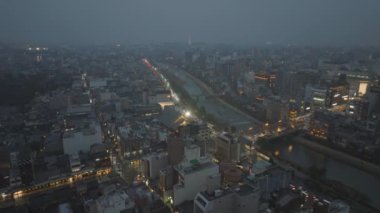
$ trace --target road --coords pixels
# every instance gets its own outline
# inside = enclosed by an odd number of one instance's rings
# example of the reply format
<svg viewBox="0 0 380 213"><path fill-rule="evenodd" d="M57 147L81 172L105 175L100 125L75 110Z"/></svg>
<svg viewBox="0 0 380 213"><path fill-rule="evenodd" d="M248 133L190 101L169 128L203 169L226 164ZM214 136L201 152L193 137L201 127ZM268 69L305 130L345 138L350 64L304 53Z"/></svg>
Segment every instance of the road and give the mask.
<svg viewBox="0 0 380 213"><path fill-rule="evenodd" d="M47 181L29 186L17 188L7 193L2 194L0 197L0 202L8 201L8 200L24 198L31 195L38 193L44 192L65 186L74 184L77 182L87 180L95 177L99 177L110 174L112 171L112 169L107 167L107 168L92 169L88 169L77 172L70 175L56 178L52 180Z"/></svg>

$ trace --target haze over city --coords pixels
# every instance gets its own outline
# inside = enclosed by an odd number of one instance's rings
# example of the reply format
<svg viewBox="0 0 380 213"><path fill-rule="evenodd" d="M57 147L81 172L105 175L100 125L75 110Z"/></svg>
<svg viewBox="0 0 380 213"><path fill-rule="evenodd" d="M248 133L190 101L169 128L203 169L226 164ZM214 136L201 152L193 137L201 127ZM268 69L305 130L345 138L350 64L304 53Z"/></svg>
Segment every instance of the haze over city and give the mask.
<svg viewBox="0 0 380 213"><path fill-rule="evenodd" d="M115 0L0 0L0 213L266 213L380 213L380 0Z"/></svg>
<svg viewBox="0 0 380 213"><path fill-rule="evenodd" d="M52 1L43 0L31 1L11 1L5 0L0 2L0 42L14 42L56 44L82 44L137 43L166 42L187 42L189 35L194 42L228 43L237 44L254 44L259 45L267 43L286 45L357 45L361 46L378 45L380 41L380 28L378 27L380 2L375 0L299 1L301 0L272 1L254 0L250 1L208 0L193 0L189 1L167 0L116 0Z"/></svg>

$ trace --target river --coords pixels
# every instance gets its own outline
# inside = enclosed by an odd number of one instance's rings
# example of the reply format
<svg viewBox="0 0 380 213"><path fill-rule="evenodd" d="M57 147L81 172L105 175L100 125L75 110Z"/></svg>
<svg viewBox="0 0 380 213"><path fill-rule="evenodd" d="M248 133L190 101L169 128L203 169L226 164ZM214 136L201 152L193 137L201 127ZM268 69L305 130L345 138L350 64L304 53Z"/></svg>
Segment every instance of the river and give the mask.
<svg viewBox="0 0 380 213"><path fill-rule="evenodd" d="M346 163L334 159L324 154L315 151L301 144L290 141L285 141L283 142L274 144L270 151L275 155L278 155L282 158L296 165L306 169L313 165L326 169L325 177L330 180L338 181L346 185L367 196L370 202L370 204L376 208L380 209L380 178L356 168ZM183 81L183 88L193 97L197 97L199 105L205 107L207 113L212 113L215 117L240 129L246 129L254 125L254 120L237 112L224 104L221 101L214 97L209 97L209 92L201 88L191 77L188 73L181 69L175 68L167 65L163 65L167 71L171 72Z"/></svg>
<svg viewBox="0 0 380 213"><path fill-rule="evenodd" d="M343 162L334 159L324 154L315 151L308 147L298 143L290 141L282 141L278 142L274 142L273 146L264 148L279 157L305 169L306 169L313 165L319 168L325 168L326 170L325 177L330 180L338 181L346 185L367 196L370 201L370 204L375 207L380 209L380 179L376 176L349 165Z"/></svg>
<svg viewBox="0 0 380 213"><path fill-rule="evenodd" d="M238 112L229 107L219 99L211 95L209 91L207 91L196 83L187 72L181 69L165 64L160 64L160 66L165 68L166 71L170 72L180 79L183 83L182 87L197 101L198 106L204 107L206 112L211 114L217 119L222 122L227 123L235 127L240 130L245 130L251 127L258 127L255 124L256 121L251 117Z"/></svg>

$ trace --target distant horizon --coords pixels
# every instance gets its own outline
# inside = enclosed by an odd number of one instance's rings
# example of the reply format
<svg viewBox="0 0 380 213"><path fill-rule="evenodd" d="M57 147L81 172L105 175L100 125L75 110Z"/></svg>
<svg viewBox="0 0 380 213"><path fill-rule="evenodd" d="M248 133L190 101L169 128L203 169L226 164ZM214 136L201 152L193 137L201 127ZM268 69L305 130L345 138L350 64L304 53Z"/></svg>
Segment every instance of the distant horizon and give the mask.
<svg viewBox="0 0 380 213"><path fill-rule="evenodd" d="M166 0L155 1L145 0L138 1L128 0L121 1L117 0L49 1L45 0L27 1L12 0L14 1L0 1L0 43L30 43L56 45L95 45L111 43L124 43L139 44L173 42L186 42L190 36L194 42L259 45L269 42L283 45L330 46L380 46L380 29L378 23L380 19L380 1L370 0L305 1L289 0L280 2L257 0L233 2L226 0L198 0L188 1Z"/></svg>
<svg viewBox="0 0 380 213"><path fill-rule="evenodd" d="M39 42L41 43L33 42L8 42L0 41L0 47L17 47L21 48L34 47L50 47L54 48L65 47L98 47L102 46L107 47L117 46L120 45L120 47L130 46L169 45L175 45L188 46L187 42L183 41L166 41L158 42L160 41L144 42L113 42L85 43L53 43ZM222 42L213 42L193 41L191 47L202 46L228 46L244 48L251 48L255 47L264 48L321 48L347 48L351 49L362 48L372 48L376 49L380 48L380 44L375 45L367 44L308 44L296 44L274 43L269 44L264 42L265 43L244 43Z"/></svg>

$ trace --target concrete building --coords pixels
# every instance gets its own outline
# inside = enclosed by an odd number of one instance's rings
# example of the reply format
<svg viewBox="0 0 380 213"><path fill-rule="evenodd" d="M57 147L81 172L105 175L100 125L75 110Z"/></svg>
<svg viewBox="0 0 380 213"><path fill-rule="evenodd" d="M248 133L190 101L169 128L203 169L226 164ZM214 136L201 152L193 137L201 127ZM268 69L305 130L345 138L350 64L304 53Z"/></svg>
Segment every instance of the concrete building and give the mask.
<svg viewBox="0 0 380 213"><path fill-rule="evenodd" d="M349 92L349 96L351 97L360 96L358 97L364 96L367 92L370 80L369 76L367 73L357 72L345 72L347 80L350 86Z"/></svg>
<svg viewBox="0 0 380 213"><path fill-rule="evenodd" d="M200 191L207 189L207 187L215 187L213 186L219 187L220 183L219 166L209 161L203 162L194 162L192 165L183 167L179 165L176 169L178 173L178 184L174 185L173 190L173 205L179 205L185 201L189 201L194 199L195 195Z"/></svg>
<svg viewBox="0 0 380 213"><path fill-rule="evenodd" d="M124 190L115 190L113 191L108 193L100 197L96 200L96 208L97 212L102 213L117 213L121 212L130 213L134 213L135 211L135 203L129 197Z"/></svg>
<svg viewBox="0 0 380 213"><path fill-rule="evenodd" d="M68 98L67 101L68 101L66 114L70 116L85 115L86 115L90 114L93 110L93 106L92 102L88 93L82 93L80 94L74 94L67 97Z"/></svg>
<svg viewBox="0 0 380 213"><path fill-rule="evenodd" d="M326 106L329 108L347 104L349 100L349 84L346 82L334 82L328 87L326 95Z"/></svg>
<svg viewBox="0 0 380 213"><path fill-rule="evenodd" d="M166 168L161 170L160 173L160 175L159 186L162 191L164 191L164 192L169 190L172 189L172 188L174 184L174 171L172 167L170 166Z"/></svg>
<svg viewBox="0 0 380 213"><path fill-rule="evenodd" d="M80 159L78 154L71 154L69 157L70 166L71 170L71 172L76 172L80 171L81 167L81 164Z"/></svg>
<svg viewBox="0 0 380 213"><path fill-rule="evenodd" d="M281 101L278 97L275 97L271 98L265 99L263 104L266 110L266 115L265 120L271 124L273 124L279 121L280 120L284 120L286 116L286 104Z"/></svg>
<svg viewBox="0 0 380 213"><path fill-rule="evenodd" d="M143 174L146 178L155 179L159 178L160 176L160 170L167 168L168 164L168 153L166 152L163 152L159 153L153 153L143 157L141 163Z"/></svg>
<svg viewBox="0 0 380 213"><path fill-rule="evenodd" d="M119 143L120 157L125 158L130 160L134 159L138 159L142 156L143 152L143 145L144 145L142 137L135 131L134 132L132 127L126 127L122 126L117 129L117 138L119 139Z"/></svg>
<svg viewBox="0 0 380 213"><path fill-rule="evenodd" d="M378 106L380 105L380 85L375 85L370 87L368 94L369 108L368 107L369 114L378 114L379 112Z"/></svg>
<svg viewBox="0 0 380 213"><path fill-rule="evenodd" d="M255 173L254 171L253 175L248 178L249 182L248 184L252 185L254 187L259 187L261 191L261 197L264 199L269 199L272 192L279 190L288 188L291 180L293 176L293 170L289 169L284 169L278 166L274 166L270 167L266 167L268 168L266 170L261 172L262 173Z"/></svg>
<svg viewBox="0 0 380 213"><path fill-rule="evenodd" d="M241 145L237 139L230 134L226 133L222 133L216 138L215 145L215 155L218 160L223 161L232 161L236 162L240 160L240 156L241 150L240 152Z"/></svg>
<svg viewBox="0 0 380 213"><path fill-rule="evenodd" d="M9 153L10 159L10 163L9 180L9 186L14 187L20 186L22 183L20 171L19 162L19 153L20 152L17 151ZM4 179L6 179L5 177Z"/></svg>
<svg viewBox="0 0 380 213"><path fill-rule="evenodd" d="M305 102L310 103L313 110L318 109L322 109L326 108L327 89L325 87L321 86L313 85L315 86L309 85L307 85L305 89Z"/></svg>
<svg viewBox="0 0 380 213"><path fill-rule="evenodd" d="M223 189L218 189L210 193L206 191L200 192L197 194L194 200L194 213L228 213L232 212L237 213L254 213L258 212L260 195L260 191L257 187L253 187L248 185L241 185L243 186L221 190Z"/></svg>
<svg viewBox="0 0 380 213"><path fill-rule="evenodd" d="M173 166L174 166L181 162L184 156L184 141L177 136L174 135L170 135L168 138L168 154L169 164Z"/></svg>
<svg viewBox="0 0 380 213"><path fill-rule="evenodd" d="M198 124L199 127L198 134L196 137L198 141L199 140L203 142L207 142L210 138L211 134L211 130L210 129L207 125L206 123L201 123L203 124Z"/></svg>
<svg viewBox="0 0 380 213"><path fill-rule="evenodd" d="M81 126L77 127L75 127L72 129L68 129L64 132L63 137L63 147L64 153L69 155L76 154L81 151L84 152L88 152L93 144L98 144L102 143L102 136L101 129L99 123L98 123L94 121L84 121L86 122L82 122Z"/></svg>
<svg viewBox="0 0 380 213"><path fill-rule="evenodd" d="M220 187L221 179L219 172L219 166L211 162L210 158L200 156L200 146L193 144L187 144L184 149L184 157L182 161L178 165L174 167L175 173L178 174L174 179L179 181L173 186L173 201L174 205L178 205L185 201L193 200L196 194L197 193L206 189L210 187Z"/></svg>
<svg viewBox="0 0 380 213"><path fill-rule="evenodd" d="M308 134L312 136L321 139L326 140L329 138L332 128L333 130L334 119L336 119L333 114L326 110L325 111L317 110L313 115L310 121L308 132Z"/></svg>
<svg viewBox="0 0 380 213"><path fill-rule="evenodd" d="M368 119L369 110L368 112L369 105L369 101L365 99L361 98L353 100L352 100L348 103L348 107L346 109L346 115L356 120L362 120L364 121Z"/></svg>
<svg viewBox="0 0 380 213"><path fill-rule="evenodd" d="M197 145L193 144L189 144L184 147L184 157L181 163L182 166L186 165L190 165L195 161L199 161L200 159L200 147Z"/></svg>
<svg viewBox="0 0 380 213"><path fill-rule="evenodd" d="M159 104L163 110L166 106L170 106L174 105L174 101L173 103L172 99L170 91L159 91L155 93L149 96L148 95L148 100L147 100L149 104Z"/></svg>

